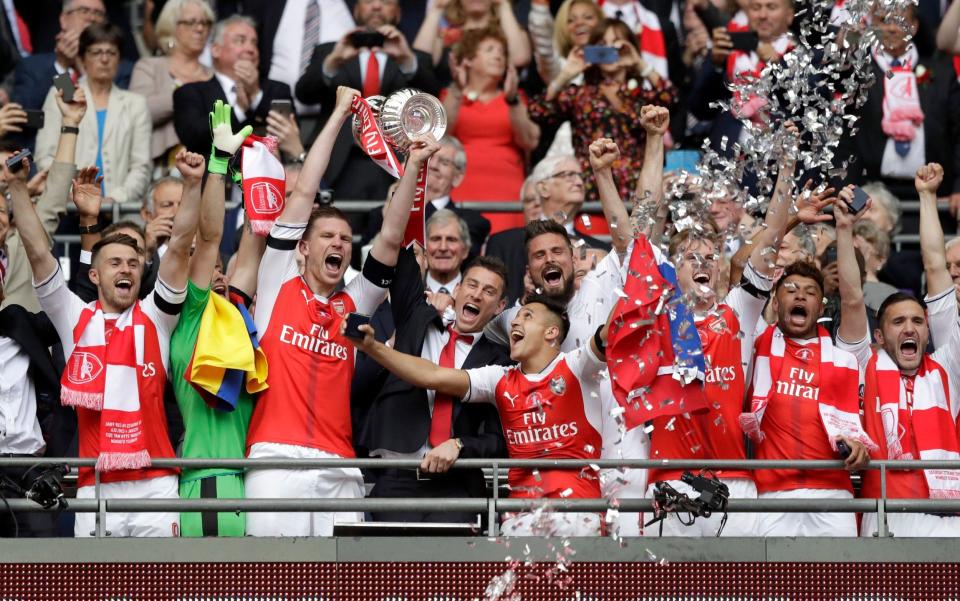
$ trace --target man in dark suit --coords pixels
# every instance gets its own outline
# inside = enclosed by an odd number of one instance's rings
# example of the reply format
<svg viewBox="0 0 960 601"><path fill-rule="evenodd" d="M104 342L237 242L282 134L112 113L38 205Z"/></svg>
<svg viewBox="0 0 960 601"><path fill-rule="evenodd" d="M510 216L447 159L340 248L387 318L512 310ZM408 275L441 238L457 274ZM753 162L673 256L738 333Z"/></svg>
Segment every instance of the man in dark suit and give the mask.
<svg viewBox="0 0 960 601"><path fill-rule="evenodd" d="M492 406L465 404L454 398L415 387L390 374L382 389L366 412L366 420L356 440L374 456L421 460L420 469L377 469L371 498L417 497L424 498L457 497L482 497L487 494L482 470L448 469L457 458L489 458L506 456L506 447L498 415ZM396 274L390 289L391 307L397 328L394 347L401 352L425 358L440 365L465 369L494 364L511 365L508 350L483 336L483 327L505 308L505 267L496 259L481 257L469 266L454 294L454 316L451 324L426 301L419 266L411 250L404 250L399 257ZM372 513L374 521L447 522L477 522L477 514L440 512L411 511L403 512Z"/></svg>
<svg viewBox="0 0 960 601"><path fill-rule="evenodd" d="M838 163L848 161L852 153L858 159L848 167L848 176L853 183L882 180L893 194L901 198L916 198L913 176L919 167L935 161L944 167L944 178L937 196L950 198L953 211L960 206L960 138L956 135L960 124L960 86L949 57L924 55L907 36L916 36L919 23L916 7L909 3L900 21L890 17L878 27L880 46L873 55L874 82L868 93L866 103L857 111L860 116L855 135L843 138L836 154ZM891 93L893 102L887 105L905 113L911 106L922 111L921 123L885 121L885 97ZM884 131L899 123L913 132L912 142L901 135L899 141ZM904 98L920 101L909 106L901 104L897 91L906 87L913 91ZM910 26L905 32L901 22Z"/></svg>
<svg viewBox="0 0 960 601"><path fill-rule="evenodd" d="M479 255L490 232L490 222L478 211L457 206L450 200L450 193L463 179L465 173L467 157L462 145L456 138L448 135L440 139L441 148L429 161L425 198L426 202L424 214L427 221L438 209L445 208L450 209L467 224L471 242L470 251L467 261ZM382 208L376 208L370 211L366 229L363 235L361 244L366 245L381 230L383 215ZM373 162L367 157L368 162Z"/></svg>
<svg viewBox="0 0 960 601"><path fill-rule="evenodd" d="M354 10L354 18L361 29L382 33L386 38L381 48L355 47L351 37L352 31L348 31L335 43L327 43L316 46L308 67L297 83L295 91L296 98L306 105L321 105L320 121L325 122L334 105L335 94L339 85L361 90L364 97L378 95L387 96L401 89L411 87L433 94L438 94L439 84L433 74L431 57L426 53L412 50L403 34L395 27L401 14L397 0L358 2ZM324 179L339 199L378 200L384 198L393 178L367 157L361 148L354 143L350 122L342 128L333 150Z"/></svg>
<svg viewBox="0 0 960 601"><path fill-rule="evenodd" d="M234 15L217 23L213 29L211 51L215 73L209 81L186 84L174 92L174 125L180 141L192 152L203 154L210 152L211 136L208 114L217 98L233 106L232 123L235 132L246 125L253 125L255 133L265 129L267 115L274 100L292 100L289 88L286 84L270 80L261 81L258 70L259 54L257 43L257 33L250 18L239 15Z"/></svg>
<svg viewBox="0 0 960 601"><path fill-rule="evenodd" d="M81 74L78 46L80 33L91 23L106 23L106 12L102 0L65 0L59 16L60 29L53 52L36 53L23 59L18 63L14 76L14 86L11 100L19 104L25 109L40 109L52 84L53 77L57 74L67 72L76 77ZM126 89L132 73L133 63L124 59L120 63L115 82L117 86Z"/></svg>
<svg viewBox="0 0 960 601"><path fill-rule="evenodd" d="M588 247L609 251L612 245L575 230L576 217L584 201L584 187L580 163L573 157L558 157L545 158L537 164L530 179L540 202L542 218L555 220L564 225L576 248L584 243ZM525 226L504 231L491 236L486 246L485 255L498 257L507 265L509 276L507 290L509 300L511 304L525 295L524 279L527 271L527 253L525 243ZM528 204L524 198L524 207Z"/></svg>

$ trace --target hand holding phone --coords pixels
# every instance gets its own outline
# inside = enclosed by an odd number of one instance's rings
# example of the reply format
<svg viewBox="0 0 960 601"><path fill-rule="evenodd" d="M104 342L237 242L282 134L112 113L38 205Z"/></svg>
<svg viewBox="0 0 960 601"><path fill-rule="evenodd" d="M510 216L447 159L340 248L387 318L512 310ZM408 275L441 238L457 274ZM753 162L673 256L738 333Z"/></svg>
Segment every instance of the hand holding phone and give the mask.
<svg viewBox="0 0 960 601"><path fill-rule="evenodd" d="M869 201L870 197L863 189L856 185L853 190L853 196L852 200L843 199L848 209L852 215L856 215L863 211Z"/></svg>
<svg viewBox="0 0 960 601"><path fill-rule="evenodd" d="M24 167L25 161L31 157L31 151L26 149L11 157L6 160L6 166L10 173L19 173Z"/></svg>
<svg viewBox="0 0 960 601"><path fill-rule="evenodd" d="M369 325L371 321L371 316L359 313L348 313L346 320L346 326L344 334L347 338L362 340L366 334L358 329L363 325Z"/></svg>
<svg viewBox="0 0 960 601"><path fill-rule="evenodd" d="M749 52L755 51L759 45L759 38L757 32L750 30L752 31L732 31L727 33L731 41L733 50Z"/></svg>
<svg viewBox="0 0 960 601"><path fill-rule="evenodd" d="M848 446L846 442L842 440L838 440L836 443L837 451L840 457L845 460L849 457L853 450Z"/></svg>
<svg viewBox="0 0 960 601"><path fill-rule="evenodd" d="M289 119L293 112L293 105L292 100L286 99L275 99L271 101L270 111L279 113L284 119Z"/></svg>
<svg viewBox="0 0 960 601"><path fill-rule="evenodd" d="M73 102L74 95L76 90L76 86L68 73L63 73L56 75L53 79L53 83L56 88L62 92L62 97L65 102Z"/></svg>
<svg viewBox="0 0 960 601"><path fill-rule="evenodd" d="M382 47L386 39L384 35L376 31L365 31L355 31L348 36L351 45L356 48L367 48Z"/></svg>
<svg viewBox="0 0 960 601"><path fill-rule="evenodd" d="M586 45L583 50L583 55L584 61L588 64L594 64L599 65L616 63L619 59L619 52L617 48L611 46L595 45Z"/></svg>

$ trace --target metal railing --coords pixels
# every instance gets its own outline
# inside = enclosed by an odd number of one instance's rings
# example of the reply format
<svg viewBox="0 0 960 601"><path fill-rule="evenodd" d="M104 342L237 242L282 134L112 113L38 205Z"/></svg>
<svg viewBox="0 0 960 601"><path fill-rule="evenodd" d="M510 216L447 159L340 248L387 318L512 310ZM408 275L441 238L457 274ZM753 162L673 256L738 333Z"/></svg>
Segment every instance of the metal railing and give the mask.
<svg viewBox="0 0 960 601"><path fill-rule="evenodd" d="M841 460L692 460L460 459L450 469L490 469L494 485L491 498L444 498L270 499L106 499L102 497L100 472L95 472L95 494L93 499L70 499L67 510L78 512L96 512L96 537L105 536L106 513L111 512L301 512L305 511L346 512L428 511L435 512L487 512L490 537L498 534L497 516L501 513L531 511L548 503L552 510L562 512L601 512L605 511L640 512L653 510L653 500L640 498L594 499L513 499L500 497L498 486L504 471L513 468L536 469L678 469L701 470L732 469L841 469L845 466ZM886 513L960 513L960 499L887 499L887 470L960 469L960 460L876 460L865 469L880 470L881 493L878 499L730 499L727 512L799 512L878 513L878 537L889 537ZM225 459L172 458L152 460L151 468L295 469L350 468L382 469L387 468L416 469L421 463L415 460L381 459ZM72 468L92 468L96 459L32 457L0 458L0 467L26 467L67 464ZM26 499L7 499L12 511L49 511Z"/></svg>

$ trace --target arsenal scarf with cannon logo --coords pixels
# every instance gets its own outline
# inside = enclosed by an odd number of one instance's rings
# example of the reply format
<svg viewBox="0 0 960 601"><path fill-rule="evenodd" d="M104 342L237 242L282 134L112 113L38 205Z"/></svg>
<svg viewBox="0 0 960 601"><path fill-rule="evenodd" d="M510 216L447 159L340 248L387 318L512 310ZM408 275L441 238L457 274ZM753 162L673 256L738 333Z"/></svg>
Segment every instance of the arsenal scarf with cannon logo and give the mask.
<svg viewBox="0 0 960 601"><path fill-rule="evenodd" d="M819 378L820 386L811 402L817 402L823 428L813 425L809 436L828 435L831 446L836 449L836 436L841 435L864 444L869 450L876 450L877 446L862 428L859 412L859 372L856 360L851 354L835 348L827 331L818 325L819 348ZM763 415L772 397L777 394L779 386L788 382L783 366L787 343L783 333L777 326L771 326L756 340L754 369L751 396L751 411L740 415L740 422L745 434L759 444L765 437L761 427Z"/></svg>
<svg viewBox="0 0 960 601"><path fill-rule="evenodd" d="M253 233L262 236L268 235L273 223L283 210L285 197L285 175L282 162L273 154L277 146L277 139L271 136L263 137L250 135L244 140L242 151L242 187L245 207Z"/></svg>
<svg viewBox="0 0 960 601"><path fill-rule="evenodd" d="M874 457L880 459L892 459L953 460L960 459L960 445L951 408L948 374L931 356L925 354L916 376L906 381L901 377L900 369L884 350L878 350L871 358L866 369L864 400L864 419L867 432L878 439L881 445ZM929 498L960 498L960 469L927 469L923 472L929 491ZM880 481L878 472L864 473L864 496L879 496ZM904 442L912 439L919 457L914 456L909 447L905 451Z"/></svg>
<svg viewBox="0 0 960 601"><path fill-rule="evenodd" d="M367 101L359 95L352 100L351 111L361 122L360 146L373 161L395 178L403 177L404 169L385 138ZM410 217L406 225L403 242L403 247L408 247L416 241L421 247L425 247L425 200L427 169L427 163L425 161L417 175L414 198Z"/></svg>
<svg viewBox="0 0 960 601"><path fill-rule="evenodd" d="M147 349L158 356L150 358L158 365L162 364L159 354L159 344L155 327L142 311L138 300L120 316L108 338L106 330L106 320L101 306L98 300L84 308L73 333L75 347L69 358L61 380L61 401L64 406L80 407L100 412L99 454L95 469L102 471L143 468L150 465L140 401L143 390L141 375Z"/></svg>

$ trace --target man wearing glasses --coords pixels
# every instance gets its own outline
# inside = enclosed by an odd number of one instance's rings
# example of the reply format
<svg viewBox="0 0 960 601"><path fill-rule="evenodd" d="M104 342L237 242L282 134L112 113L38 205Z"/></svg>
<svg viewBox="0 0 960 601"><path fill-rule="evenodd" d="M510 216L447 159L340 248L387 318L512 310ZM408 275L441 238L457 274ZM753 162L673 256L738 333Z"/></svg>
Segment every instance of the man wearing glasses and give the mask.
<svg viewBox="0 0 960 601"><path fill-rule="evenodd" d="M65 0L59 17L60 31L57 35L53 52L33 54L21 60L16 67L12 102L20 104L23 109L40 109L56 75L63 73L70 73L75 83L84 72L78 51L80 34L89 24L106 22L106 11L102 0ZM134 63L121 58L114 82L119 88L126 89L129 83ZM31 132L31 137L37 132Z"/></svg>
<svg viewBox="0 0 960 601"><path fill-rule="evenodd" d="M561 224L571 239L575 240L578 248L583 244L588 248L596 248L609 251L611 245L576 230L575 222L579 220L581 230L590 225L587 216L577 218L585 198L583 175L579 161L571 156L547 157L536 165L530 178L541 207L541 219L550 219ZM526 228L520 227L495 234L488 242L485 254L499 257L508 267L508 292L511 304L524 295L524 284L528 258L525 243ZM531 274L535 282L539 274ZM525 188L530 187L525 181Z"/></svg>

